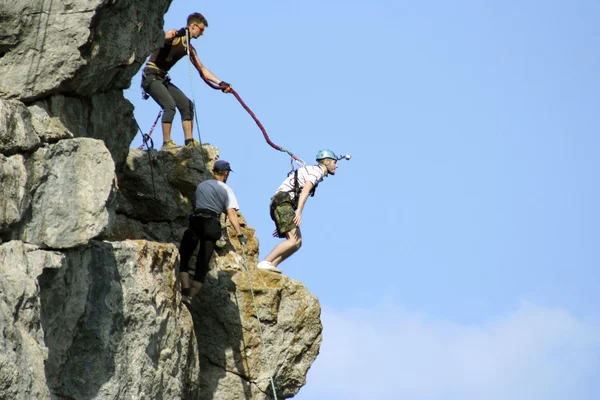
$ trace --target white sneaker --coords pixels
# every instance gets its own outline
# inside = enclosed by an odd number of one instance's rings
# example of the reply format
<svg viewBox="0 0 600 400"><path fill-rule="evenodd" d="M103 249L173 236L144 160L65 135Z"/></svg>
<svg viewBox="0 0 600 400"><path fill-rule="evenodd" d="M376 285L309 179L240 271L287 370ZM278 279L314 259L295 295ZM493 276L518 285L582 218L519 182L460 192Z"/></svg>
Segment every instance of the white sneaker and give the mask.
<svg viewBox="0 0 600 400"><path fill-rule="evenodd" d="M258 262L257 269L265 271L269 271L278 273L282 273L282 270L272 265L272 263L267 261L263 261L259 263Z"/></svg>

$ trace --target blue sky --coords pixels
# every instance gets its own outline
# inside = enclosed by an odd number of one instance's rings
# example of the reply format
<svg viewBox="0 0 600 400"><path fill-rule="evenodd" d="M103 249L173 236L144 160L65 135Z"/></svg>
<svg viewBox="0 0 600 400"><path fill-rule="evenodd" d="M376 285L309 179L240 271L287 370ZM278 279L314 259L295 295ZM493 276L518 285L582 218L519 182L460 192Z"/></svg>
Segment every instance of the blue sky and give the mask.
<svg viewBox="0 0 600 400"><path fill-rule="evenodd" d="M195 44L203 63L219 77L232 84L266 127L272 140L310 162L320 147L354 155L351 161L341 161L337 176L326 178L306 205L302 226L303 248L282 265L285 274L304 283L319 298L323 308L324 338L320 353L297 400L360 400L368 398L413 399L596 399L600 397L600 272L600 193L598 189L600 81L600 3L593 1L338 1L249 1L203 3L175 0L165 18L165 28L180 28L191 11L203 12L210 26ZM253 121L232 97L208 88L194 72L192 81L184 59L170 72L175 84L197 99L202 141L219 146L221 158L230 161L235 172L230 181L249 224L256 228L263 257L278 242L270 236L269 199L290 168L289 157L268 147ZM160 108L151 100L140 100L138 75L125 95L134 103L137 120L147 131ZM177 115L173 135L180 145L184 140ZM154 133L159 147L160 128Z"/></svg>

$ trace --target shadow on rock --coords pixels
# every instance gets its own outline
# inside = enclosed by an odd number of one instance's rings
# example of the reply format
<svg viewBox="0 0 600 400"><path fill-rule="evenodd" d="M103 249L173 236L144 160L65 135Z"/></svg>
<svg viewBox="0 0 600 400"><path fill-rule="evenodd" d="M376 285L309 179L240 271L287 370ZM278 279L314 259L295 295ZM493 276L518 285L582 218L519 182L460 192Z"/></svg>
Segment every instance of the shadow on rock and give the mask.
<svg viewBox="0 0 600 400"><path fill-rule="evenodd" d="M203 289L194 302L192 308L192 313L196 335L200 365L200 381L201 393L199 399L206 400L230 398L245 399L249 400L253 398L246 353L240 310L236 295L236 283L232 280L232 276L236 271L219 270L216 278L208 274Z"/></svg>
<svg viewBox="0 0 600 400"><path fill-rule="evenodd" d="M121 279L114 256L108 245L100 243L94 243L84 248L68 251L67 264L63 268L47 270L39 277L41 296L41 320L49 353L45 368L48 385L53 396L70 399L89 399L101 397L100 389L113 377L116 368L115 361L116 349L123 336L123 296L120 284Z"/></svg>

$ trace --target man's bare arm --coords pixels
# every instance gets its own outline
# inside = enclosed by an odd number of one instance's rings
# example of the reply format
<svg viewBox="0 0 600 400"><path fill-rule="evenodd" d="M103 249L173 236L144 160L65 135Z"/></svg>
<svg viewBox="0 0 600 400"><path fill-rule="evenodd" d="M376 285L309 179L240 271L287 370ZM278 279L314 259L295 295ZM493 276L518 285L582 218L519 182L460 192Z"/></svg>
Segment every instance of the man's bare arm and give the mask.
<svg viewBox="0 0 600 400"><path fill-rule="evenodd" d="M313 183L307 180L301 192L299 197L298 206L294 220L296 226L300 227L302 220L302 214L305 203L311 191L314 186Z"/></svg>
<svg viewBox="0 0 600 400"><path fill-rule="evenodd" d="M169 30L165 32L165 42L169 42L173 40L176 36L177 32L177 30Z"/></svg>
<svg viewBox="0 0 600 400"><path fill-rule="evenodd" d="M238 218L236 209L232 208L228 208L227 211L227 215L233 226L236 232L237 237L238 236L242 235L241 227L239 223L239 219Z"/></svg>
<svg viewBox="0 0 600 400"><path fill-rule="evenodd" d="M195 49L192 48L191 54L195 61L194 65L195 65L199 73L203 75L205 78L214 83L218 85L222 81L207 68L205 67L197 56ZM224 91L227 92L230 90L229 88Z"/></svg>

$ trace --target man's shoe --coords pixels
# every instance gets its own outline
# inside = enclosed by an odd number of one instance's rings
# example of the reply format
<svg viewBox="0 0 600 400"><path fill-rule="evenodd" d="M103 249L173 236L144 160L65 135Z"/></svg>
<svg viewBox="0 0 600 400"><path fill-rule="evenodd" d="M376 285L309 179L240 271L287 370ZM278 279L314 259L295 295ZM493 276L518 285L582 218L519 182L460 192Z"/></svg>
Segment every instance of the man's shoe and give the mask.
<svg viewBox="0 0 600 400"><path fill-rule="evenodd" d="M267 261L263 261L259 263L258 262L257 268L258 270L269 271L277 273L282 273L282 270L272 265L272 263Z"/></svg>
<svg viewBox="0 0 600 400"><path fill-rule="evenodd" d="M179 147L173 140L169 140L164 142L161 149L164 150L175 149Z"/></svg>
<svg viewBox="0 0 600 400"><path fill-rule="evenodd" d="M221 237L215 242L216 247L220 248L224 248L227 244L227 242L223 235L221 235Z"/></svg>
<svg viewBox="0 0 600 400"><path fill-rule="evenodd" d="M191 306L192 301L191 297L185 295L181 295L181 297L182 303L183 303L188 306Z"/></svg>
<svg viewBox="0 0 600 400"><path fill-rule="evenodd" d="M194 139L191 140L185 144L186 149L187 148L198 147L200 146L200 142Z"/></svg>

